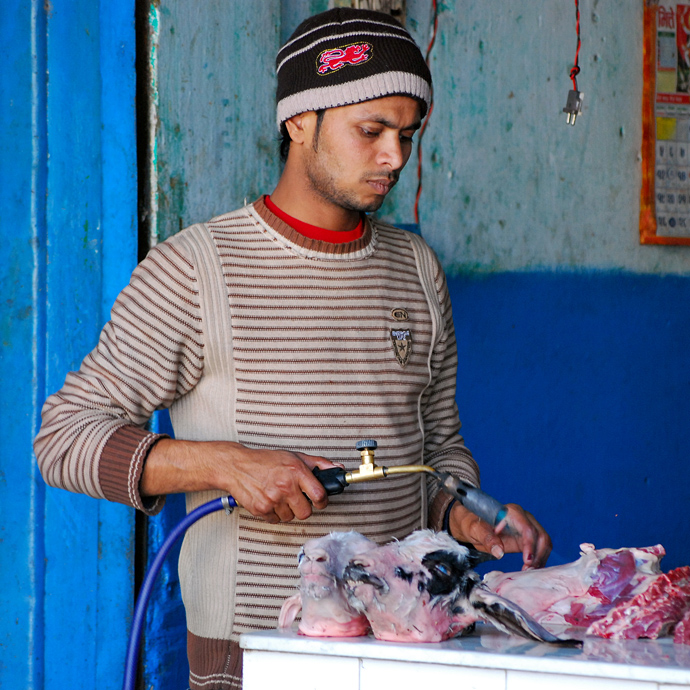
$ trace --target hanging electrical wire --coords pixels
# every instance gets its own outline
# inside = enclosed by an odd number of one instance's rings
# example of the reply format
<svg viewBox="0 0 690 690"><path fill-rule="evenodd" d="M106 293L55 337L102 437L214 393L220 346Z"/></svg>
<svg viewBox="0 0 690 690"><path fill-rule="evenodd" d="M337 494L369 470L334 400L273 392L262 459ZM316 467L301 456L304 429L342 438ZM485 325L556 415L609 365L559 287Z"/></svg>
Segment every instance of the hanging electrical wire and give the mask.
<svg viewBox="0 0 690 690"><path fill-rule="evenodd" d="M425 132L434 107L433 92L433 87L432 85L430 104L425 118L419 132L417 143L417 174L418 182L414 208L414 215L415 223L419 224L419 202L422 190L422 138ZM435 43L438 29L438 4L437 0L432 0L432 33L425 57L426 64L430 67L430 54Z"/></svg>
<svg viewBox="0 0 690 690"><path fill-rule="evenodd" d="M580 30L580 19L579 0L575 0L576 12L576 22L577 46L575 56L574 65L571 70L570 75L573 84L573 88L576 92L578 90L576 78L580 71L579 62L579 54L581 45Z"/></svg>
<svg viewBox="0 0 690 690"><path fill-rule="evenodd" d="M577 81L577 76L580 72L579 61L579 54L581 45L580 30L580 17L579 0L575 0L576 14L576 22L577 44L574 63L570 73L573 89L569 91L565 108L562 109L567 115L567 124L574 125L578 114L581 114L583 94L578 90Z"/></svg>

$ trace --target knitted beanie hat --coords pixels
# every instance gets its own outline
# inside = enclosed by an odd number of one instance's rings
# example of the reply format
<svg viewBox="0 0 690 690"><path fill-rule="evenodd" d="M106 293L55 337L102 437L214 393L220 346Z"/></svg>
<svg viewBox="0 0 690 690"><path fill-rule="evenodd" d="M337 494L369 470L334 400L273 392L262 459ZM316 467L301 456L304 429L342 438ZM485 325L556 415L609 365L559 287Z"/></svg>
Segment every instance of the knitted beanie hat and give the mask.
<svg viewBox="0 0 690 690"><path fill-rule="evenodd" d="M431 75L419 48L406 30L390 15L374 11L345 8L336 8L316 15L302 22L279 52L276 60L277 82L277 123L279 128L288 119L300 113L352 104L390 95L406 95L419 99L423 105L423 117L429 106L431 97Z"/></svg>

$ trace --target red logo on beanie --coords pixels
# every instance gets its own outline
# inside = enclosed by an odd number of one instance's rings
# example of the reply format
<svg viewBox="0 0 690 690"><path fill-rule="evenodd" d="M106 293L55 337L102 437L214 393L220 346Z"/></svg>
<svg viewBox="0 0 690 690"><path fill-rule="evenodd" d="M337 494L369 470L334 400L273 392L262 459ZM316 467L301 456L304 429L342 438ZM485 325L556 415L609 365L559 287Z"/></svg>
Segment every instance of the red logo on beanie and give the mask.
<svg viewBox="0 0 690 690"><path fill-rule="evenodd" d="M326 50L320 53L317 59L318 73L322 75L340 70L344 66L349 65L353 66L361 64L367 61L372 57L373 49L371 45L367 43L357 43L339 48Z"/></svg>

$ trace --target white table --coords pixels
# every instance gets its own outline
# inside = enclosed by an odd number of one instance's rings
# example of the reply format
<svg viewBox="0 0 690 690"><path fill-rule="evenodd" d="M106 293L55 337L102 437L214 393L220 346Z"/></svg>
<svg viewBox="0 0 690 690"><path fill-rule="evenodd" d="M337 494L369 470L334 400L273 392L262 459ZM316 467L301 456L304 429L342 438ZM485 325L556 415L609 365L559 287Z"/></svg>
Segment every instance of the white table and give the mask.
<svg viewBox="0 0 690 690"><path fill-rule="evenodd" d="M244 690L416 690L421 688L453 690L677 690L690 687L690 646L673 644L671 639L616 642L597 638L588 638L583 648L567 648L533 643L501 633L490 626L478 626L477 631L470 636L441 643L419 644L381 642L369 637L347 638L308 638L294 632L274 631L241 635L240 644L244 651Z"/></svg>

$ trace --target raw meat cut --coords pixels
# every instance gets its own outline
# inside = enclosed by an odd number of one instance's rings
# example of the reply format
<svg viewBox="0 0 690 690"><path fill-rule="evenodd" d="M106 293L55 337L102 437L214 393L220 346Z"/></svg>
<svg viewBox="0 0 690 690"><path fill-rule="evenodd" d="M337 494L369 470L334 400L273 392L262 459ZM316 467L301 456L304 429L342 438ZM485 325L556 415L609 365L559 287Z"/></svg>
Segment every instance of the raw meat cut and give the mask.
<svg viewBox="0 0 690 690"><path fill-rule="evenodd" d="M484 576L483 583L486 587L521 607L537 621L546 626L576 626L585 627L605 616L619 601L627 601L645 590L660 574L659 562L666 552L661 545L640 548L596 549L593 544L583 543L580 547L582 557L571 563L539 569L507 573L493 571Z"/></svg>
<svg viewBox="0 0 690 690"><path fill-rule="evenodd" d="M505 632L540 641L561 642L517 606L482 586L479 576L469 568L469 551L446 533L435 533L429 530L420 530L405 538L365 552L351 560L344 572L345 585L353 608L366 614L376 639L404 642L437 642L456 636L479 619L486 621Z"/></svg>
<svg viewBox="0 0 690 690"><path fill-rule="evenodd" d="M690 607L675 627L674 632L674 643L681 644L690 645Z"/></svg>
<svg viewBox="0 0 690 690"><path fill-rule="evenodd" d="M369 630L369 623L362 613L353 609L349 603L342 585L343 570L353 557L376 546L376 544L357 532L352 531L344 533L333 533L324 537L306 542L300 551L298 558L300 577L299 592L285 601L281 609L279 620L279 628L289 628L301 609L301 620L297 629L302 634L315 637L344 637L365 635Z"/></svg>
<svg viewBox="0 0 690 690"><path fill-rule="evenodd" d="M631 639L646 638L655 639L670 632L676 624L683 620L690 609L690 566L684 566L659 576L642 592L630 600L620 602L602 619L594 622L587 630L587 634L612 639ZM679 642L685 635L682 626L679 632Z"/></svg>

